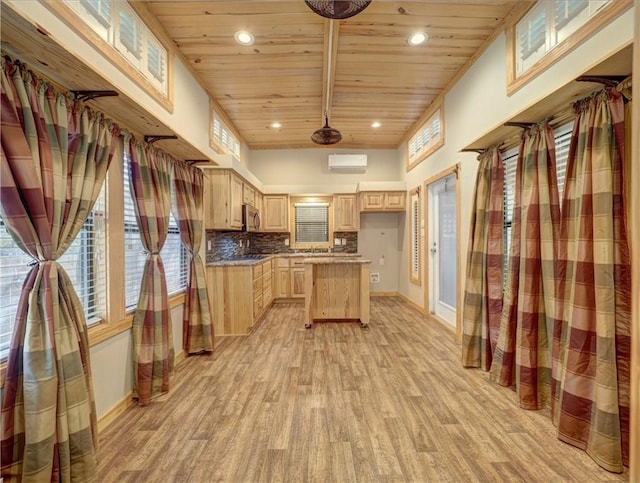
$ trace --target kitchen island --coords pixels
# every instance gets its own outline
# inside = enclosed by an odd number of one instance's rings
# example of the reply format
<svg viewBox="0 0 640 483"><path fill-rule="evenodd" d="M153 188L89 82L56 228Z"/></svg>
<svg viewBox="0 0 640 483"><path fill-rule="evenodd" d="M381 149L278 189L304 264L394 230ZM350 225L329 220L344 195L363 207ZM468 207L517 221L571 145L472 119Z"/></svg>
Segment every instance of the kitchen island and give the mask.
<svg viewBox="0 0 640 483"><path fill-rule="evenodd" d="M324 257L306 258L303 262L305 269L305 327L310 328L314 322L327 321L359 321L363 328L368 326L369 320L369 266L372 261L358 258Z"/></svg>

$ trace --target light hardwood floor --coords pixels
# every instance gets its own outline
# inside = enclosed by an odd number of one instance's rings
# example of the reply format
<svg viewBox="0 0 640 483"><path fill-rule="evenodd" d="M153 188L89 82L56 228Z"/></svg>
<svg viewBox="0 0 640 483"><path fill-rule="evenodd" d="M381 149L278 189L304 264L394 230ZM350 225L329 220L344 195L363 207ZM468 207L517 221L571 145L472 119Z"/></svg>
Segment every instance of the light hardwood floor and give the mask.
<svg viewBox="0 0 640 483"><path fill-rule="evenodd" d="M372 298L370 328L362 330L357 323L316 323L311 330L303 329L304 306L300 304L276 304L250 336L218 338L214 356L191 356L177 368L170 394L145 407L131 407L100 435L99 478L101 482L130 481L247 482L251 481L322 482L371 481L389 482L490 481L561 482L627 481L628 473L619 476L600 469L584 452L556 440L547 411L533 412L516 408L513 391L490 383L485 372L460 368L458 347L453 334L435 322L429 321L398 298Z"/></svg>

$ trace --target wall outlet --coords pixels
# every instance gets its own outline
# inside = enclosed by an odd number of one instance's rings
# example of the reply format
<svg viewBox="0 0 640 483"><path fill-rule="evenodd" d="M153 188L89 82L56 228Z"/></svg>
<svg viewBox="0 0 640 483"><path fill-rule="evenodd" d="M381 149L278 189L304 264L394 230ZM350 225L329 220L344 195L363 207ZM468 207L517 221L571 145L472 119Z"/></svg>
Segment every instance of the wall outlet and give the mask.
<svg viewBox="0 0 640 483"><path fill-rule="evenodd" d="M239 240L239 247L242 248L243 248L243 240Z"/></svg>
<svg viewBox="0 0 640 483"><path fill-rule="evenodd" d="M344 238L341 239L341 244L344 246L346 246L347 242L348 241Z"/></svg>
<svg viewBox="0 0 640 483"><path fill-rule="evenodd" d="M339 246L343 243L341 243L341 239L339 238L334 238L334 246Z"/></svg>
<svg viewBox="0 0 640 483"><path fill-rule="evenodd" d="M289 246L290 244L290 239L288 238L287 237L284 241L285 246Z"/></svg>
<svg viewBox="0 0 640 483"><path fill-rule="evenodd" d="M370 273L370 283L371 283L375 284L380 283L380 274L378 273Z"/></svg>
<svg viewBox="0 0 640 483"><path fill-rule="evenodd" d="M384 266L385 262L385 260L384 256L381 256L379 260L379 265Z"/></svg>
<svg viewBox="0 0 640 483"><path fill-rule="evenodd" d="M208 240L207 243L207 247L208 251L211 251L212 249L212 240Z"/></svg>
<svg viewBox="0 0 640 483"><path fill-rule="evenodd" d="M250 245L250 241L248 238L246 241L246 246L248 249Z"/></svg>

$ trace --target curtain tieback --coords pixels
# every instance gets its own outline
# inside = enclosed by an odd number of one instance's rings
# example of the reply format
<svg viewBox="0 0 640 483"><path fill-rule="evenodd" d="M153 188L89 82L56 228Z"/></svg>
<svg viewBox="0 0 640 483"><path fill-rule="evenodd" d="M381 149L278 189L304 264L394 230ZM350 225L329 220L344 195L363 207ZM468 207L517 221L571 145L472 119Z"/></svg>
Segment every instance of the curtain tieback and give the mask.
<svg viewBox="0 0 640 483"><path fill-rule="evenodd" d="M57 260L55 259L46 259L42 260L36 259L34 259L28 263L27 266L32 267L36 266L37 265L49 262L57 262Z"/></svg>

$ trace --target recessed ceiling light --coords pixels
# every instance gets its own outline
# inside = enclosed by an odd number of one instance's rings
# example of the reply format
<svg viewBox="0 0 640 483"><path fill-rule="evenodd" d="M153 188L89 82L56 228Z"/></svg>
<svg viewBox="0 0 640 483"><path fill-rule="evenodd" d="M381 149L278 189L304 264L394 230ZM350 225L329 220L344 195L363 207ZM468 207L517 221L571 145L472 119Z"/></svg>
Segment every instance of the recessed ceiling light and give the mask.
<svg viewBox="0 0 640 483"><path fill-rule="evenodd" d="M381 127L382 124L378 121L374 121L371 125L372 128L377 128Z"/></svg>
<svg viewBox="0 0 640 483"><path fill-rule="evenodd" d="M408 39L408 44L412 46L416 46L421 44L425 42L428 38L427 34L423 32L416 32L411 35Z"/></svg>
<svg viewBox="0 0 640 483"><path fill-rule="evenodd" d="M278 129L282 127L281 123L276 121L271 123L270 127L274 129Z"/></svg>
<svg viewBox="0 0 640 483"><path fill-rule="evenodd" d="M245 45L249 45L253 44L254 40L254 36L249 32L247 31L237 31L234 35L235 40L240 44Z"/></svg>

